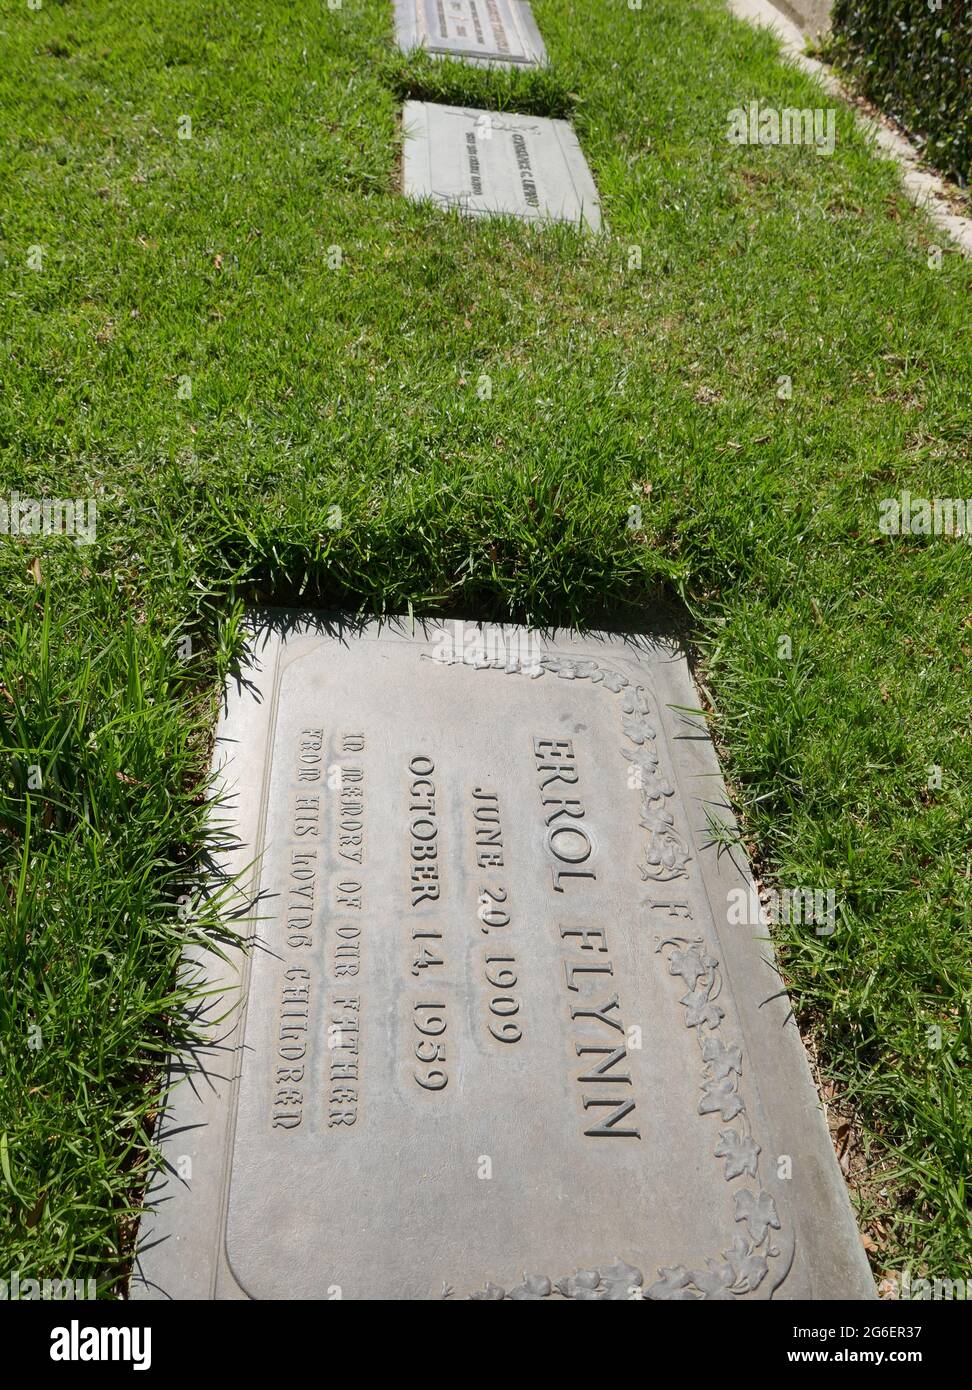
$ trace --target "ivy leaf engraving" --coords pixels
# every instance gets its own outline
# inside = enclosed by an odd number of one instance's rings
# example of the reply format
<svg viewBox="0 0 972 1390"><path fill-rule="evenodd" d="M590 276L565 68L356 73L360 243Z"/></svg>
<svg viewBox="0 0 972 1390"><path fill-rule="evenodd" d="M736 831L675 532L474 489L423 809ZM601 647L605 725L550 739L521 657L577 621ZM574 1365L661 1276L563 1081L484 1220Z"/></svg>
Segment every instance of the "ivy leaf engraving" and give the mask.
<svg viewBox="0 0 972 1390"><path fill-rule="evenodd" d="M735 1192L735 1221L747 1221L753 1243L758 1246L763 1242L769 1228L780 1230L780 1221L772 1196L763 1189L756 1196L749 1189Z"/></svg>
<svg viewBox="0 0 972 1390"><path fill-rule="evenodd" d="M703 1294L707 1300L718 1301L727 1301L733 1298L732 1287L735 1282L735 1276L732 1266L728 1264L714 1264L711 1260L707 1261L708 1269L704 1271L692 1271L691 1281Z"/></svg>
<svg viewBox="0 0 972 1390"><path fill-rule="evenodd" d="M606 688L614 693L618 693L626 687L628 683L627 678L618 672L604 670L601 674L604 684Z"/></svg>
<svg viewBox="0 0 972 1390"><path fill-rule="evenodd" d="M674 976L681 976L689 990L695 990L699 977L704 977L708 974L699 946L693 946L685 950L674 950L669 959L669 973Z"/></svg>
<svg viewBox="0 0 972 1390"><path fill-rule="evenodd" d="M683 1267L677 1266L659 1269L660 1279L650 1286L645 1295L646 1299L665 1301L698 1301L697 1294L690 1288L691 1276Z"/></svg>
<svg viewBox="0 0 972 1390"><path fill-rule="evenodd" d="M748 1243L738 1234L733 1240L731 1249L725 1253L725 1257L732 1267L734 1275L734 1283L745 1285L745 1292L756 1291L768 1271L767 1260L759 1254L750 1252Z"/></svg>
<svg viewBox="0 0 972 1390"><path fill-rule="evenodd" d="M614 1265L600 1270L600 1274L606 1289L601 1295L602 1299L609 1301L624 1301L632 1299L632 1290L643 1285L643 1276L640 1270L630 1266L618 1258Z"/></svg>
<svg viewBox="0 0 972 1390"><path fill-rule="evenodd" d="M629 714L637 712L646 715L650 712L650 705L645 691L642 685L627 689L622 702L622 712ZM624 685L628 686L628 682L624 679Z"/></svg>
<svg viewBox="0 0 972 1390"><path fill-rule="evenodd" d="M565 1298L576 1299L582 1301L589 1301L598 1299L597 1289L600 1287L601 1277L597 1270L577 1270L573 1276L559 1281L556 1287Z"/></svg>
<svg viewBox="0 0 972 1390"><path fill-rule="evenodd" d="M703 1058L710 1066L716 1079L721 1079L733 1072L740 1076L742 1075L742 1056L741 1049L736 1046L727 1046L721 1040L711 1037L707 1037L703 1045Z"/></svg>
<svg viewBox="0 0 972 1390"><path fill-rule="evenodd" d="M757 1175L757 1164L760 1148L750 1136L741 1135L734 1130L722 1130L720 1140L714 1152L714 1157L726 1158L725 1175L727 1182L745 1172L755 1179Z"/></svg>
<svg viewBox="0 0 972 1390"><path fill-rule="evenodd" d="M645 852L646 867L641 868L643 881L652 878L659 881L668 881L675 878L688 876L685 865L691 857L677 833L671 827L671 817L664 813L660 813L656 816L642 816L641 825L651 833Z"/></svg>
<svg viewBox="0 0 972 1390"><path fill-rule="evenodd" d="M643 768L646 784L643 788L639 822L642 828L663 834L671 828L672 818L658 808L663 807L665 798L674 795L674 785L662 775L656 764Z"/></svg>
<svg viewBox="0 0 972 1390"><path fill-rule="evenodd" d="M647 739L654 738L654 732L643 715L638 714L623 714L622 719L622 727L625 735L636 744L643 744Z"/></svg>
<svg viewBox="0 0 972 1390"><path fill-rule="evenodd" d="M563 679L574 679L579 676L584 677L590 675L590 670L582 668L589 667L593 664L581 662L565 656L547 656L543 658L545 668Z"/></svg>
<svg viewBox="0 0 972 1390"><path fill-rule="evenodd" d="M703 1095L699 1103L698 1112L704 1114L719 1112L724 1120L729 1121L745 1109L743 1101L735 1090L732 1080L727 1078L717 1081L706 1081L703 1086Z"/></svg>
<svg viewBox="0 0 972 1390"><path fill-rule="evenodd" d="M535 1301L548 1297L552 1290L551 1282L548 1277L537 1275L529 1275L524 1272L524 1282L510 1290L509 1299L516 1301Z"/></svg>
<svg viewBox="0 0 972 1390"><path fill-rule="evenodd" d="M623 748L619 750L622 756L628 763L640 767L645 776L655 777L658 759L654 750L644 745L636 748Z"/></svg>
<svg viewBox="0 0 972 1390"><path fill-rule="evenodd" d="M703 1024L713 1029L718 1027L724 1015L724 1011L716 1004L709 1001L707 990L699 990L684 996L679 1002L686 1007L686 1027L696 1027Z"/></svg>

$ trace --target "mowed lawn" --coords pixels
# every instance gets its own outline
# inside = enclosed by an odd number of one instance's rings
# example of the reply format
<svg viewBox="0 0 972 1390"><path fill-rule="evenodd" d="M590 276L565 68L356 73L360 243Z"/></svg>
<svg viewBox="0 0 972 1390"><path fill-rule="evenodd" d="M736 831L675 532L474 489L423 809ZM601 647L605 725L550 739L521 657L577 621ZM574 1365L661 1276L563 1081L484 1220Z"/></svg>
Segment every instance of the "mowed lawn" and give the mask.
<svg viewBox="0 0 972 1390"><path fill-rule="evenodd" d="M833 158L806 147L735 146L725 138L732 107L833 105L808 79L780 63L772 39L731 19L720 0L533 0L553 68L505 75L396 54L388 0L294 0L286 5L118 0L1 0L0 498L96 498L97 540L0 536L0 715L2 888L0 1006L0 1273L98 1278L102 1294L124 1288L167 1049L183 1033L187 987L175 967L189 935L220 933L220 903L195 901L201 883L206 765L220 679L238 650L242 607L256 601L610 626L676 611L692 644L748 848L771 883L836 890L836 933L783 925L775 931L796 1008L824 1084L850 1128L847 1161L875 1272L966 1276L972 1264L968 1203L972 954L970 863L972 545L943 536L887 536L877 526L884 497L972 498L971 268L905 200L892 167L872 157L841 107ZM571 117L600 187L609 230L598 238L500 220L471 223L400 197L400 103L408 95Z"/></svg>

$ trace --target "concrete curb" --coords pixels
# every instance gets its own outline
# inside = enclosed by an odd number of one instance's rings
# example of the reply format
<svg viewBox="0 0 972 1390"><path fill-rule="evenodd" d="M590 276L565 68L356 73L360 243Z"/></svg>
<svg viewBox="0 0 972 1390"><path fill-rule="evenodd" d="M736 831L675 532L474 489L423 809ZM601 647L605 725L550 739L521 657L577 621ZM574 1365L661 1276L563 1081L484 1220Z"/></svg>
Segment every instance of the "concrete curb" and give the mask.
<svg viewBox="0 0 972 1390"><path fill-rule="evenodd" d="M925 211L932 222L950 237L965 256L972 256L972 218L956 214L949 203L947 186L942 179L921 167L919 153L910 141L885 120L864 115L855 109L855 118L860 128L884 153L898 164L905 192L914 204ZM784 55L805 72L815 77L829 94L854 106L853 97L828 66L804 54L805 36L799 27L768 0L726 0L733 14L751 24L772 29L779 39Z"/></svg>

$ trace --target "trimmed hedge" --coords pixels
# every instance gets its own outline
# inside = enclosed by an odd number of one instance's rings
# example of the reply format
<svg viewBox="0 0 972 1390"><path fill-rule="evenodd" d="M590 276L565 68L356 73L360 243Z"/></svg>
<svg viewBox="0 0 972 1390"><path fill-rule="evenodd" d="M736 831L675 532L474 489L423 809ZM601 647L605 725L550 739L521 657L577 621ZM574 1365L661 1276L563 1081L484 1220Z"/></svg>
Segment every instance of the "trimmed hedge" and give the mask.
<svg viewBox="0 0 972 1390"><path fill-rule="evenodd" d="M862 92L913 134L928 161L966 185L972 170L972 0L835 0L832 17L833 35L827 56L854 75Z"/></svg>

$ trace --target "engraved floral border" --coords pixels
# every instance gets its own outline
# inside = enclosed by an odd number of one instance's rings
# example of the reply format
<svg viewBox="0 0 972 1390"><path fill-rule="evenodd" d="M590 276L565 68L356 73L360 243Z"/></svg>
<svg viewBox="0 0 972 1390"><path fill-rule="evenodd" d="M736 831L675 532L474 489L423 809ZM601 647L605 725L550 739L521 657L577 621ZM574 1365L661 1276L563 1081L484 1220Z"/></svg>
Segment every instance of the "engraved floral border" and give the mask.
<svg viewBox="0 0 972 1390"><path fill-rule="evenodd" d="M728 1127L721 1130L713 1156L724 1161L724 1180L731 1182L745 1174L754 1185L734 1190L734 1217L742 1227L720 1259L706 1258L704 1270L677 1265L658 1269L659 1278L645 1290L643 1272L618 1259L611 1266L576 1271L556 1281L540 1274L525 1274L522 1283L508 1290L490 1282L469 1296L476 1301L535 1301L555 1294L576 1300L730 1300L757 1293L770 1298L789 1273L795 1248L792 1233L784 1232L774 1197L763 1187L759 1174L759 1149L739 1087L743 1064L742 1049L713 1036L726 1014L717 1001L723 988L718 959L709 952L703 936L656 938L655 953L666 954L669 974L681 978L687 991L680 999L686 1027L695 1028L703 1064L699 1115L718 1114ZM637 766L641 800L640 823L647 834L641 880L664 882L688 877L689 845L664 803L676 790L659 769L655 729L649 719L650 705L645 688L592 659L547 652L526 663L516 656L496 660L453 651L425 659L540 677L550 672L562 679L586 679L621 697L623 732L633 746L620 750L629 766ZM451 1297L452 1290L444 1284L441 1297Z"/></svg>
<svg viewBox="0 0 972 1390"><path fill-rule="evenodd" d="M452 652L424 657L445 665L464 664L479 670L498 669L510 674L526 674L535 679L549 673L571 680L586 679L621 697L623 732L634 746L619 750L629 767L637 767L641 799L640 824L647 833L644 862L640 867L642 881L665 882L688 876L687 863L691 857L687 837L676 829L674 818L665 808L665 799L674 795L674 786L660 773L658 756L653 747L657 734L649 719L650 705L644 688L633 684L620 672L603 668L595 660L556 654L543 654L526 663L517 657L493 660Z"/></svg>

